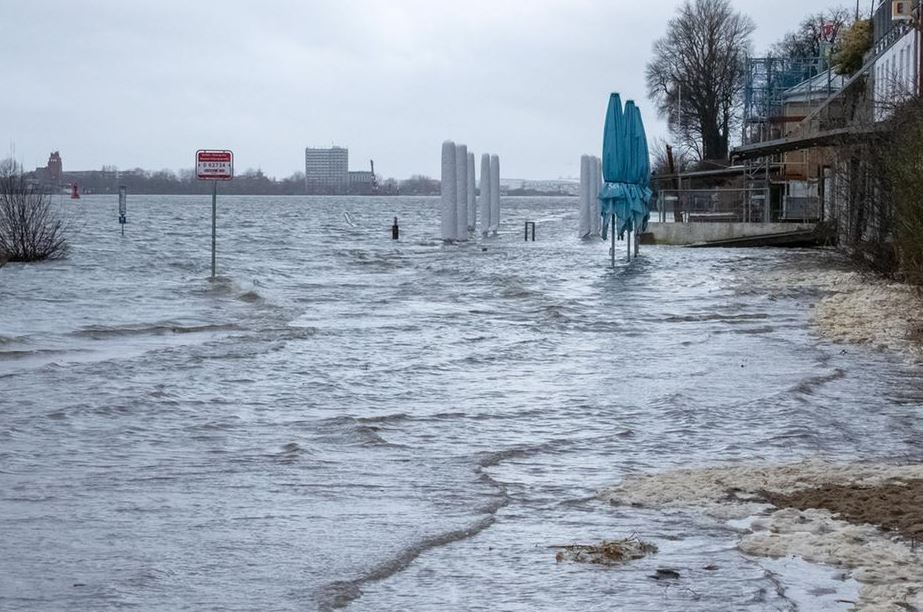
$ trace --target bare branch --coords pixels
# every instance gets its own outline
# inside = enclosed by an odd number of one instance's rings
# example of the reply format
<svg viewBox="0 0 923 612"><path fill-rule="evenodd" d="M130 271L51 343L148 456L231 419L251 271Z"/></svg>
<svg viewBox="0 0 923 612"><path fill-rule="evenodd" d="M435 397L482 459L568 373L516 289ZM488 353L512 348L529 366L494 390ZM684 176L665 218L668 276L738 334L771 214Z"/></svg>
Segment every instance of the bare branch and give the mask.
<svg viewBox="0 0 923 612"><path fill-rule="evenodd" d="M675 17L668 22L667 34L654 43L654 59L646 66L646 80L649 96L656 105L660 115L666 119L675 137L705 159L725 159L728 153L729 141L736 110L740 106L744 72L744 61L750 47L750 37L756 26L750 18L734 10L729 0L686 0Z"/></svg>
<svg viewBox="0 0 923 612"><path fill-rule="evenodd" d="M67 254L64 222L60 219L53 208L51 200L41 191L33 188L16 170L15 164L11 165L0 162L0 262L28 262L61 258Z"/></svg>

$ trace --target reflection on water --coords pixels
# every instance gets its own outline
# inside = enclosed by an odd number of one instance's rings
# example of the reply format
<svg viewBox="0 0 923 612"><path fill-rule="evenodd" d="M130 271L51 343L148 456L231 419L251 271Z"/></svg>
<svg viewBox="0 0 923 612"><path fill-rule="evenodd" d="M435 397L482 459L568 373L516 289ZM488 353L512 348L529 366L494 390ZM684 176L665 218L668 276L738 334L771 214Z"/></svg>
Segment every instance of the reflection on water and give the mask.
<svg viewBox="0 0 923 612"><path fill-rule="evenodd" d="M132 222L120 238L116 199L98 196L66 204L75 229L71 259L28 267L9 265L0 272L0 595L1 609L316 609L348 604L359 609L567 609L774 610L792 607L770 567L736 552L734 532L696 516L603 505L594 494L629 473L748 460L787 461L818 454L833 458L920 458L920 374L881 355L829 346L809 329L811 287L772 293L761 278L835 264L835 257L816 252L688 250L648 247L630 267L607 268L607 244L577 242L575 200L507 200L504 238L454 247L440 245L436 199L222 198L219 202L219 281L209 282L209 198L134 197ZM624 537L634 533L658 544L659 554L615 570L554 563L553 545ZM677 568L683 580L668 584L648 578L659 567ZM521 242L522 221L537 219L537 243ZM394 215L399 216L403 240L392 243L389 230Z"/></svg>

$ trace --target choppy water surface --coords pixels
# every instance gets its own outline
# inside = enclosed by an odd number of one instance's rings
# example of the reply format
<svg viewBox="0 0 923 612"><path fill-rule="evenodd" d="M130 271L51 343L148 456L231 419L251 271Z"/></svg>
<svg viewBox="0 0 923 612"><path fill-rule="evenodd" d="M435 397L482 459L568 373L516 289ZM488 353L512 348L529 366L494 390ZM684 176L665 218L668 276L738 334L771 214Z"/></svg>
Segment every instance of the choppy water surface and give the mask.
<svg viewBox="0 0 923 612"><path fill-rule="evenodd" d="M0 269L0 609L313 610L343 605L362 610L644 610L785 610L794 606L770 564L738 554L732 530L692 514L606 506L594 494L630 473L749 460L791 461L802 457L921 459L921 373L882 355L825 344L809 330L809 306L818 295L766 285L766 275L836 265L829 253L766 250L702 251L650 247L630 266L607 269L607 246L575 241L576 200L507 199L502 238L455 248L440 244L435 199L220 198L218 283L209 282L209 198L130 197L126 237L120 238L114 197L91 197L63 204L72 220L72 256L64 261ZM617 570L555 563L553 545L623 537L635 533L659 545L659 554ZM657 567L678 568L684 580L668 584L648 578ZM537 221L538 242L522 242L522 221ZM394 214L402 221L402 240L393 243L388 232Z"/></svg>

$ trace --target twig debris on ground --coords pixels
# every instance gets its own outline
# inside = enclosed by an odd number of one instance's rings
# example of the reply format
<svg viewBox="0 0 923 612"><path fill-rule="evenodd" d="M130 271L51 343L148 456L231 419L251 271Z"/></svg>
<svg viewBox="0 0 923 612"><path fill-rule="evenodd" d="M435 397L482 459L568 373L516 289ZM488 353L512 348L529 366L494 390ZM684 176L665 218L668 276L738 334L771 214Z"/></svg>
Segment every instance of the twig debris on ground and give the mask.
<svg viewBox="0 0 923 612"><path fill-rule="evenodd" d="M645 557L658 551L656 545L644 541L633 535L625 539L612 541L604 541L598 545L585 545L577 544L551 547L558 549L555 557L557 562L571 561L578 563L586 563L604 565L617 565Z"/></svg>

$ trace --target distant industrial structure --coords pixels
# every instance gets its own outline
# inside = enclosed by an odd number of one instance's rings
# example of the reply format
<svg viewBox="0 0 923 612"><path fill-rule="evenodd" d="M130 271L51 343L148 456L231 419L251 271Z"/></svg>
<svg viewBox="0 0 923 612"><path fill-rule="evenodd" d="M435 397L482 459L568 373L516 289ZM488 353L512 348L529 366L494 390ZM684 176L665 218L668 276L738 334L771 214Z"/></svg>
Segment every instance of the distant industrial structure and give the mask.
<svg viewBox="0 0 923 612"><path fill-rule="evenodd" d="M334 146L330 148L318 148L306 147L305 152L305 192L309 194L341 194L368 195L377 192L378 184L374 171L374 162L370 160L370 171L349 171L348 148Z"/></svg>

